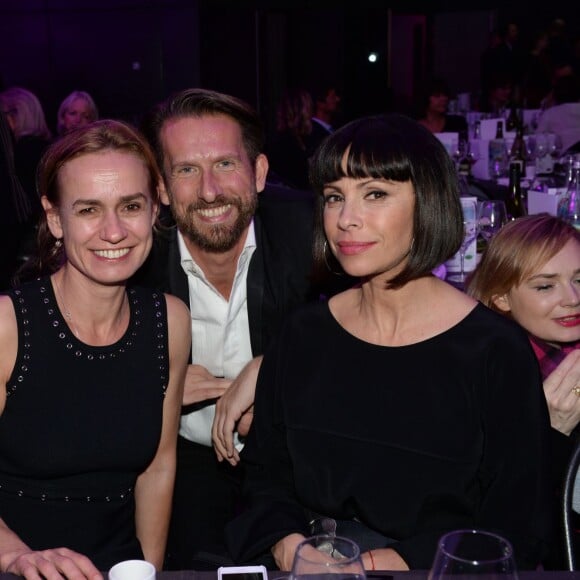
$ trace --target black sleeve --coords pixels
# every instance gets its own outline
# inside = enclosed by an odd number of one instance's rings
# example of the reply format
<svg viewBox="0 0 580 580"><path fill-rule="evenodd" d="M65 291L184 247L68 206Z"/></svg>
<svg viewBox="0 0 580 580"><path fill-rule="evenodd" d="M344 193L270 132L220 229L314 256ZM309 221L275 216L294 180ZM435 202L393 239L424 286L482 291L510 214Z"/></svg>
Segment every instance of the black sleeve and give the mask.
<svg viewBox="0 0 580 580"><path fill-rule="evenodd" d="M265 354L260 370L256 390L254 420L241 456L245 471L243 493L245 510L226 527L226 541L235 562L247 562L268 551L278 541L290 533L302 533L307 535L307 519L303 508L295 497L291 461L287 447L280 392L284 366L285 349L280 347L284 344L284 331Z"/></svg>

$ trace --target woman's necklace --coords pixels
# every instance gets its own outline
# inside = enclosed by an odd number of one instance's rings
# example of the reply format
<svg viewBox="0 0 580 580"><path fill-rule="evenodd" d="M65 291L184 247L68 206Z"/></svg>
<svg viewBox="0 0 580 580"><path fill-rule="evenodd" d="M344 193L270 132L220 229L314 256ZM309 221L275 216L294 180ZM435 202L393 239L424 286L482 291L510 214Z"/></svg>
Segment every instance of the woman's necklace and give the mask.
<svg viewBox="0 0 580 580"><path fill-rule="evenodd" d="M73 321L72 316L70 311L67 307L62 294L58 281L57 281L56 276L54 279L57 292L59 298L62 306L62 313L69 325L75 336L80 339L80 336L77 328Z"/></svg>

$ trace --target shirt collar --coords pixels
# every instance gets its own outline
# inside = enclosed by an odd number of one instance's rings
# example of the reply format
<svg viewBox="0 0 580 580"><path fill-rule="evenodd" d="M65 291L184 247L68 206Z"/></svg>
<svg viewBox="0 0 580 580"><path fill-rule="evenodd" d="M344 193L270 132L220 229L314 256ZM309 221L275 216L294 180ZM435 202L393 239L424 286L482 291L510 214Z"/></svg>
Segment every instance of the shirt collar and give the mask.
<svg viewBox="0 0 580 580"><path fill-rule="evenodd" d="M205 278L202 270L192 257L185 243L182 233L177 229L177 239L181 266L186 273L196 273L201 275ZM256 241L254 221L252 218L248 229L245 242L237 264L241 263L246 259L246 255L251 252L256 248Z"/></svg>

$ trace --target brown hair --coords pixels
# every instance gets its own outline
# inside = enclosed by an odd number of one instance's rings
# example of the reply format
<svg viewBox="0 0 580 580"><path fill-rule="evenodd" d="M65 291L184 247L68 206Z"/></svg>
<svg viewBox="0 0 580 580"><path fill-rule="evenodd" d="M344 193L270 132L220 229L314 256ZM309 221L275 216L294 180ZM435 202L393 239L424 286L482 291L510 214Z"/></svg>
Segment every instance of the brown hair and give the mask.
<svg viewBox="0 0 580 580"><path fill-rule="evenodd" d="M114 120L101 120L74 130L61 137L50 146L44 154L39 164L37 180L37 188L40 196L45 196L57 208L60 203L60 185L58 177L63 166L69 161L83 155L108 151L119 151L133 154L144 162L149 176L149 189L154 204L159 205L159 194L158 187L161 178L154 154L146 140L137 130L126 123ZM65 259L63 246L52 234L49 229L46 215L43 211L39 221L37 238L38 248L37 256L31 259L31 263L26 265L25 271L39 275L52 273L59 269Z"/></svg>
<svg viewBox="0 0 580 580"><path fill-rule="evenodd" d="M580 233L571 225L556 217L546 214L539 214L519 218L507 224L493 237L476 269L472 272L467 283L467 293L498 313L507 314L493 304L494 298L505 295L513 288L519 286L523 281L560 251L571 239L580 242Z"/></svg>
<svg viewBox="0 0 580 580"><path fill-rule="evenodd" d="M164 101L155 106L146 116L142 124L142 130L153 146L159 166L163 167L164 154L160 139L161 130L167 120L180 118L224 115L234 120L240 127L244 146L251 163L255 164L258 155L262 153L264 148L264 135L261 120L255 110L247 103L235 97L214 91L197 88L189 88L176 93Z"/></svg>

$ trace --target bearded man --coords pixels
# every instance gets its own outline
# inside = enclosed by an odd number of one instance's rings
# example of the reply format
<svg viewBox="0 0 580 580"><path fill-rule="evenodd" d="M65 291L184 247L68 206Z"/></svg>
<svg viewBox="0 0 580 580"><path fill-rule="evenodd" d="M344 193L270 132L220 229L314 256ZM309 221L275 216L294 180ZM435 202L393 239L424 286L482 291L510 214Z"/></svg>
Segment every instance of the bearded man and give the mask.
<svg viewBox="0 0 580 580"><path fill-rule="evenodd" d="M263 129L259 117L247 103L228 95L201 89L187 89L171 97L151 111L144 129L155 150L163 175L160 199L170 207L174 225L159 235L149 259L134 280L179 296L190 307L192 330L192 353L186 381L178 444L176 481L165 568L207 570L232 563L225 548L223 529L239 507L242 468L238 463L243 437L249 428L256 379L262 355L289 309L319 295L311 287L311 248L313 217L313 199L311 193L267 186L268 161L264 153ZM225 442L212 449L212 425L218 441ZM214 422L217 400L219 424Z"/></svg>

